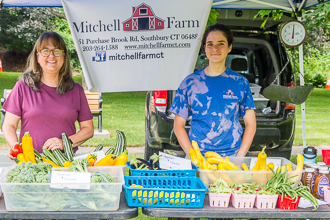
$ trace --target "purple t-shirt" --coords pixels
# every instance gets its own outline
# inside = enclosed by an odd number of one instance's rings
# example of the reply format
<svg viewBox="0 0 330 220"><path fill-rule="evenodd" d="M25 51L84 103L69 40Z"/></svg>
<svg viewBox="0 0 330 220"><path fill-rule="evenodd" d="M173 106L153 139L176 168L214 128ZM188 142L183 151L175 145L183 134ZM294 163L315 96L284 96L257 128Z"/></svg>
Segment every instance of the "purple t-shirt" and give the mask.
<svg viewBox="0 0 330 220"><path fill-rule="evenodd" d="M26 84L23 81L19 80L14 87L5 103L3 107L6 111L21 117L21 123L20 142L25 132L29 131L30 135L33 140L33 146L38 152L42 152L42 148L46 140L53 137L62 138L62 133L65 133L69 136L76 133L75 121L82 122L93 118L83 89L77 82L72 90L63 95L56 95L56 87L50 87L42 83L39 85L40 92L35 92ZM74 148L75 152L78 148Z"/></svg>

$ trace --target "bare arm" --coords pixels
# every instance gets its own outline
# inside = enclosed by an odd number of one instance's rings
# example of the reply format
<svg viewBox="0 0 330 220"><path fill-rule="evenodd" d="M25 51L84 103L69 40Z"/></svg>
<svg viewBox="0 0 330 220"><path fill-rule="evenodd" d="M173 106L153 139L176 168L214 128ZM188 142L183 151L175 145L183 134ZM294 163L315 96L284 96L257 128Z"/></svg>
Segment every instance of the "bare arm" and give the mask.
<svg viewBox="0 0 330 220"><path fill-rule="evenodd" d="M175 115L174 124L174 130L175 134L177 137L180 145L187 155L189 155L189 154L188 150L193 147L192 146L187 133L185 129L186 119L183 118L177 115Z"/></svg>
<svg viewBox="0 0 330 220"><path fill-rule="evenodd" d="M246 113L243 117L245 125L245 130L243 135L242 142L237 154L237 157L244 157L248 151L253 140L256 130L256 120L255 113L253 109L248 109L247 108Z"/></svg>
<svg viewBox="0 0 330 220"><path fill-rule="evenodd" d="M22 118L18 116L9 112L6 112L6 116L4 121L2 129L3 129L3 134L9 146L11 147L16 143L18 143L18 138L16 132L19 121ZM13 160L14 159L10 154L10 150L7 156L11 159Z"/></svg>
<svg viewBox="0 0 330 220"><path fill-rule="evenodd" d="M79 123L80 127L80 129L76 134L69 136L69 137L73 143L73 148L78 146L83 143L94 135L94 129L93 122L92 120L88 120ZM63 150L63 140L55 137L47 140L44 144L44 145L47 149L52 150L58 149Z"/></svg>

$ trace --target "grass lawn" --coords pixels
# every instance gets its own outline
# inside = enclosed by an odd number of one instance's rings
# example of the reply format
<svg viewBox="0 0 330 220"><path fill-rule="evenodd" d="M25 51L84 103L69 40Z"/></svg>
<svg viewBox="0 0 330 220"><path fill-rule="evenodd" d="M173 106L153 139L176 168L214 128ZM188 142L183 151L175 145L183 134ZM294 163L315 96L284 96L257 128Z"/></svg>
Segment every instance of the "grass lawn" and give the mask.
<svg viewBox="0 0 330 220"><path fill-rule="evenodd" d="M321 89L315 88L307 100L305 104L306 126L306 141L307 145L318 146L322 145L326 145L330 146L330 119L329 115L330 111L329 112L330 106L330 90ZM302 134L301 106L302 105L296 105L296 133L294 143L294 145L303 145Z"/></svg>
<svg viewBox="0 0 330 220"><path fill-rule="evenodd" d="M103 105L103 129L110 131L110 138L93 138L85 142L83 146L96 146L101 143L105 146L115 146L116 140L116 130L124 131L127 138L128 146L144 146L144 128L145 102L146 92L122 92L120 93L102 93ZM306 113L307 145L317 146L322 145L330 145L330 118L327 113L329 112L330 106L330 90L320 89L314 89L314 90L309 98L306 102ZM3 89L7 88L12 89L21 73L13 72L4 72L0 74L0 96L3 97ZM303 145L302 137L301 106L297 104L296 109L296 133L294 143L294 145ZM82 77L77 75L74 79L81 84ZM94 127L97 128L97 118L94 116ZM4 138L0 138L0 144L6 144Z"/></svg>

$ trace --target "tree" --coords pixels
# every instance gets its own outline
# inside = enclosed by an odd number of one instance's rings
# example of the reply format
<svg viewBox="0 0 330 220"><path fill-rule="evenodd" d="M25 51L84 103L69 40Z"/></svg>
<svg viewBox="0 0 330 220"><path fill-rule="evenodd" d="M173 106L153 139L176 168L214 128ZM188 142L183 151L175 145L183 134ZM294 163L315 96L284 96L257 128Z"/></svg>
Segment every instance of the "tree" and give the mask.
<svg viewBox="0 0 330 220"><path fill-rule="evenodd" d="M22 7L20 8L0 8L0 24L1 28L0 35L0 46L6 50L19 53L26 52L31 50L35 42L41 33L46 31L50 31L54 29L54 15L50 13L47 9L43 8Z"/></svg>

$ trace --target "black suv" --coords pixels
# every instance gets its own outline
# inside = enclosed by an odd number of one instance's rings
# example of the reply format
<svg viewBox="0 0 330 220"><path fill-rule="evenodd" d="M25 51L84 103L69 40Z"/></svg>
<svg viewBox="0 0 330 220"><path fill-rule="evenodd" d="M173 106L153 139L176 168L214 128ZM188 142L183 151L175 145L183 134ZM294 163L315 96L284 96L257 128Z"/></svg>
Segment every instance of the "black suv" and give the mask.
<svg viewBox="0 0 330 220"><path fill-rule="evenodd" d="M233 48L226 61L226 66L246 77L250 83L250 87L254 98L256 109L257 130L252 144L248 153L249 156L255 155L265 146L268 155L281 157L290 158L295 130L295 106L291 104L265 98L262 94L264 89L272 83L289 59L285 49L276 33L279 22L283 22L283 19L277 23L273 21L266 22L268 26L261 31L260 27L262 19L252 19L256 12L255 11L220 10L219 15L218 22L227 25L232 31L234 37ZM148 91L146 98L145 139L145 159L161 150L168 149L176 151L183 156L184 153L179 144L173 129L174 114L169 111L176 92L175 90L167 91ZM289 86L294 86L294 76L292 71L291 64L287 66L275 83L276 85ZM208 65L205 54L200 54L196 63L196 70L200 69ZM186 126L187 133L190 128L190 121L188 118ZM244 123L242 117L240 120L244 130ZM244 24L244 28L238 26Z"/></svg>

